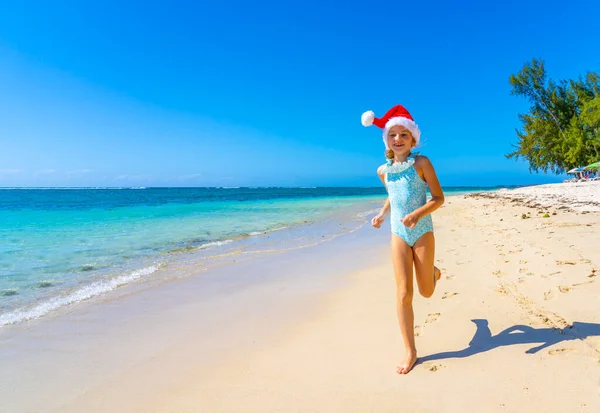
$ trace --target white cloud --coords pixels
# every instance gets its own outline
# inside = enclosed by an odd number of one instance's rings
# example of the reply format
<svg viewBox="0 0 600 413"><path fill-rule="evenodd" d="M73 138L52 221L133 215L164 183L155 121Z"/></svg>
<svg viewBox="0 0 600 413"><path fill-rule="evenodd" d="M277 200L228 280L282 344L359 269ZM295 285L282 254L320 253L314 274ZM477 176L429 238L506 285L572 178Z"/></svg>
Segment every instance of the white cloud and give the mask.
<svg viewBox="0 0 600 413"><path fill-rule="evenodd" d="M36 175L43 174L50 174L58 172L54 169L47 169L49 170L44 170L36 172Z"/></svg>

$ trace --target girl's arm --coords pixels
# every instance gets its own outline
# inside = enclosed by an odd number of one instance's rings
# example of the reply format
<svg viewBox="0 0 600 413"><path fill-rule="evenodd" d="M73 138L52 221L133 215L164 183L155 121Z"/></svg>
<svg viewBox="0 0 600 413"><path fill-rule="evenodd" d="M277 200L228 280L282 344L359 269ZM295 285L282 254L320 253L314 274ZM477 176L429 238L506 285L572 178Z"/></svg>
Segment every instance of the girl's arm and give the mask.
<svg viewBox="0 0 600 413"><path fill-rule="evenodd" d="M386 216L389 214L390 208L390 201L388 196L380 212L377 216L373 217L371 222L373 227L379 228L384 221ZM385 178L384 165L378 168L378 175L383 184L387 187L385 182Z"/></svg>
<svg viewBox="0 0 600 413"><path fill-rule="evenodd" d="M429 159L423 156L419 156L415 164L417 171L421 177L427 184L431 195L431 199L426 204L409 214L403 219L403 223L412 229L420 219L425 216L432 213L444 204L444 195L440 184L436 174L434 168Z"/></svg>
<svg viewBox="0 0 600 413"><path fill-rule="evenodd" d="M389 196L388 196L381 210L379 215L383 217L387 216L389 214L390 208L390 203ZM385 165L383 165L378 168L377 172L379 177L386 189L387 191L387 186L385 180Z"/></svg>
<svg viewBox="0 0 600 413"><path fill-rule="evenodd" d="M379 216L384 217L388 215L390 211L390 201L388 196L379 214Z"/></svg>

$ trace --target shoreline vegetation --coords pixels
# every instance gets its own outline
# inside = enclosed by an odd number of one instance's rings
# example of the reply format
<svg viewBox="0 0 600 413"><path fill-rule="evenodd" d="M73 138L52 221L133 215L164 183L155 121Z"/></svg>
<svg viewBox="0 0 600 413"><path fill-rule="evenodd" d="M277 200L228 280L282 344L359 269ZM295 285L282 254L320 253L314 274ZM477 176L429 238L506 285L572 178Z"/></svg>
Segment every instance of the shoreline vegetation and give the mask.
<svg viewBox="0 0 600 413"><path fill-rule="evenodd" d="M530 171L538 171L558 173L565 173L573 168L583 167L600 160L600 73L590 71L576 79L569 79L556 81L549 79L543 60L534 59L530 62L527 62L518 73L510 76L509 81L512 87L511 94L528 100L531 105L527 113L518 115L523 128L516 131L518 142L513 146L514 151L505 156L508 158L525 159L529 164Z"/></svg>

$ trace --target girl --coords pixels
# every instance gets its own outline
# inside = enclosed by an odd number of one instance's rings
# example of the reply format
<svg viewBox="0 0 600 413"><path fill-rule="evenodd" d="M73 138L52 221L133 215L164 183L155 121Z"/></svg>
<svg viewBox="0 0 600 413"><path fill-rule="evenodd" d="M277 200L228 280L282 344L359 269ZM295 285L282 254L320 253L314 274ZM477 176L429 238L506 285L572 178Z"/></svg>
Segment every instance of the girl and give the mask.
<svg viewBox="0 0 600 413"><path fill-rule="evenodd" d="M419 144L420 130L409 112L402 105L397 105L385 114L384 118L375 118L372 111L365 112L362 116L363 126L375 125L383 129L383 138L386 148L387 163L378 168L377 172L388 193L388 197L380 213L372 219L372 226L378 229L391 209L391 251L397 289L397 313L406 353L404 360L397 368L397 374L407 374L418 360L414 336L414 316L412 304L413 294L413 265L415 269L417 284L420 294L427 298L433 294L437 280L441 278L441 272L434 264L434 255L435 245L431 213L440 207L444 202L444 196L434 169L428 158L411 154L411 149ZM431 198L427 203L426 186L431 194Z"/></svg>

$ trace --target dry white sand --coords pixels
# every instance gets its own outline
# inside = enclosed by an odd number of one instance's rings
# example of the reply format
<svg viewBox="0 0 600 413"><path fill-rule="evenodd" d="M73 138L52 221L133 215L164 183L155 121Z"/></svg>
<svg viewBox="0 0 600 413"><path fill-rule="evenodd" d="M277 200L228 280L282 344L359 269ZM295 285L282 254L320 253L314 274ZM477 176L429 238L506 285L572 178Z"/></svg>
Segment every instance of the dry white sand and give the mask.
<svg viewBox="0 0 600 413"><path fill-rule="evenodd" d="M349 270L328 288L298 296L285 296L285 302L302 304L283 308L280 317L251 316L252 310L238 316L243 321L220 326L229 333L205 337L200 334L176 335L172 328L188 325L206 308L187 305L186 311L168 311L163 322L172 324L168 345L157 348L151 340L165 341L149 318L140 319L132 331L149 332L142 338L123 332L123 348L142 346L133 364L122 360L123 368L105 369L68 363L69 355L57 355L69 373L60 394L46 394L40 386L53 378L23 383L31 398L44 394L44 409L27 410L32 400L12 401L16 411L95 412L537 412L600 412L600 260L599 213L559 209L563 200L554 207L532 208L513 201L507 193L497 196L484 195L447 198L446 205L434 214L438 260L444 274L432 299L415 298L415 325L420 361L407 376L396 375L395 368L403 353L395 315L395 287L387 249L388 231L365 228L364 246L325 257L310 253L287 260L287 267L310 270L311 256L318 265L334 262L376 262L356 271ZM104 348L79 348L74 343L70 346L90 359L112 350ZM47 352L42 366L27 367L44 375L57 367ZM210 362L203 358L204 340L226 350L213 351ZM82 372L95 378L82 387L75 381ZM262 299L278 294L280 286L272 288ZM524 188L529 197L536 188ZM541 205L541 198L527 201ZM223 305L212 310L223 311L228 307Z"/></svg>
<svg viewBox="0 0 600 413"><path fill-rule="evenodd" d="M502 189L493 193L495 196L532 206L549 207L582 211L600 211L600 181L592 181L590 182L579 182L543 185L519 188L510 190Z"/></svg>

